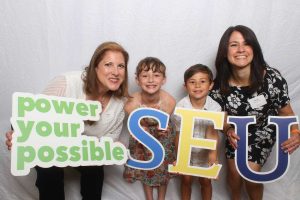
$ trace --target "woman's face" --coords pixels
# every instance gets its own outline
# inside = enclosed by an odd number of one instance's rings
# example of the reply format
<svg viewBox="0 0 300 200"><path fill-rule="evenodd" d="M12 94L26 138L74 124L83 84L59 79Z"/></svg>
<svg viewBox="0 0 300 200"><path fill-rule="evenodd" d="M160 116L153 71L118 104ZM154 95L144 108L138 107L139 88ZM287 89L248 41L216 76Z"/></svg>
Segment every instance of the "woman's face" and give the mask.
<svg viewBox="0 0 300 200"><path fill-rule="evenodd" d="M228 48L227 58L230 64L234 67L243 68L252 66L251 65L251 63L253 59L253 50L251 46L247 44L243 36L240 32L236 31L234 31L231 35L229 39Z"/></svg>
<svg viewBox="0 0 300 200"><path fill-rule="evenodd" d="M95 69L97 75L99 86L101 89L101 93L103 89L105 93L106 92L109 91L115 91L119 89L125 78L125 72L126 68L125 61L124 57L122 53L117 51L107 51L104 55L103 59L100 61Z"/></svg>

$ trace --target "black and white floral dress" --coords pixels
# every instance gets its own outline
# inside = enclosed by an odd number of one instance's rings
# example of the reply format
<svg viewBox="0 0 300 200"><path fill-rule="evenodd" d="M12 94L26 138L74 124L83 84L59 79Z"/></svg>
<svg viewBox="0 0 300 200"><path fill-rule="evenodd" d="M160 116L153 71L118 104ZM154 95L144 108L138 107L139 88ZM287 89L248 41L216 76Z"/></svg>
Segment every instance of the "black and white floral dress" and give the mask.
<svg viewBox="0 0 300 200"><path fill-rule="evenodd" d="M211 91L210 96L220 104L223 110L227 112L228 115L235 116L256 116L256 124L249 125L248 142L248 160L258 164L263 165L268 157L276 140L275 125L268 125L268 116L278 116L278 109L279 109L289 104L288 88L286 80L281 76L280 72L268 66L267 65L262 87L256 92L250 95L246 87L238 87L234 86L230 87L230 93L226 95L220 95L220 86L216 85ZM263 105L256 108L252 108L248 100L262 95L267 102ZM228 160L234 158L234 149L229 144L228 140L226 138L226 156Z"/></svg>

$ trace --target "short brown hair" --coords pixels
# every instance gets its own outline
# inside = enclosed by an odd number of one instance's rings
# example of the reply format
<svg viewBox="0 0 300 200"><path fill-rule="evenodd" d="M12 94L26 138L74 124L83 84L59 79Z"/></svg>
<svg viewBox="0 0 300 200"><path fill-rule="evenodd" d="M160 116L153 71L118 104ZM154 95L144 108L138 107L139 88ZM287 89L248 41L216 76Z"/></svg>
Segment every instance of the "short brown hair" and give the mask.
<svg viewBox="0 0 300 200"><path fill-rule="evenodd" d="M82 79L84 83L84 92L89 95L98 95L98 80L95 69L103 58L106 52L109 51L113 51L120 52L124 56L125 64L125 78L123 82L117 91L111 91L111 93L115 96L119 98L124 97L128 97L128 71L127 67L129 58L129 56L126 50L119 44L115 42L104 42L97 47L91 59L90 63L85 69L85 70L82 75Z"/></svg>
<svg viewBox="0 0 300 200"><path fill-rule="evenodd" d="M166 76L166 68L163 62L157 58L153 57L147 57L143 59L138 63L138 64L136 68L136 72L135 73L137 78L139 76L141 72L145 70L146 71L152 70L153 72L157 72L162 73L165 78Z"/></svg>
<svg viewBox="0 0 300 200"><path fill-rule="evenodd" d="M212 72L209 67L205 66L207 65L200 64L196 64L192 66L187 69L184 74L184 82L186 85L187 80L193 76L195 74L199 72L201 72L207 74L209 78L209 81L212 82L213 80L213 76Z"/></svg>

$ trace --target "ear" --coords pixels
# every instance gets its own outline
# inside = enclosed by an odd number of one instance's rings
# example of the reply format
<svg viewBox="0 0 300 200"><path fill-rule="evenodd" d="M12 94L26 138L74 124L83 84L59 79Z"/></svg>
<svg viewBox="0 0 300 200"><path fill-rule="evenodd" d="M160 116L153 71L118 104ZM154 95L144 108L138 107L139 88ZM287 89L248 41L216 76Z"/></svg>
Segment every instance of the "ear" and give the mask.
<svg viewBox="0 0 300 200"><path fill-rule="evenodd" d="M187 89L186 84L184 82L183 84L183 88L184 87L186 91Z"/></svg>
<svg viewBox="0 0 300 200"><path fill-rule="evenodd" d="M213 88L214 84L213 80L210 85L209 90L211 90Z"/></svg>
<svg viewBox="0 0 300 200"><path fill-rule="evenodd" d="M164 77L162 84L163 86L166 82L166 77Z"/></svg>
<svg viewBox="0 0 300 200"><path fill-rule="evenodd" d="M140 83L137 76L136 75L135 80L138 86L139 85L140 87Z"/></svg>

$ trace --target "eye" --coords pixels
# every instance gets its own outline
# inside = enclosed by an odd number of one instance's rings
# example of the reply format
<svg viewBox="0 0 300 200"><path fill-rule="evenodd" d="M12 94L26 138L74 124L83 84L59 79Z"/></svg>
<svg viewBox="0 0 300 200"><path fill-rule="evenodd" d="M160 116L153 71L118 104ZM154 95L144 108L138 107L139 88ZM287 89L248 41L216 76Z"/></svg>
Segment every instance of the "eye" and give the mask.
<svg viewBox="0 0 300 200"><path fill-rule="evenodd" d="M228 46L231 47L237 47L237 44L236 43L232 43Z"/></svg>
<svg viewBox="0 0 300 200"><path fill-rule="evenodd" d="M243 45L246 47L248 47L252 48L252 46L248 43L246 42L245 41Z"/></svg>
<svg viewBox="0 0 300 200"><path fill-rule="evenodd" d="M109 67L110 67L114 64L110 62L106 63L105 62L104 66Z"/></svg>
<svg viewBox="0 0 300 200"><path fill-rule="evenodd" d="M121 64L117 66L120 67L118 68L125 69L125 65L123 64Z"/></svg>

